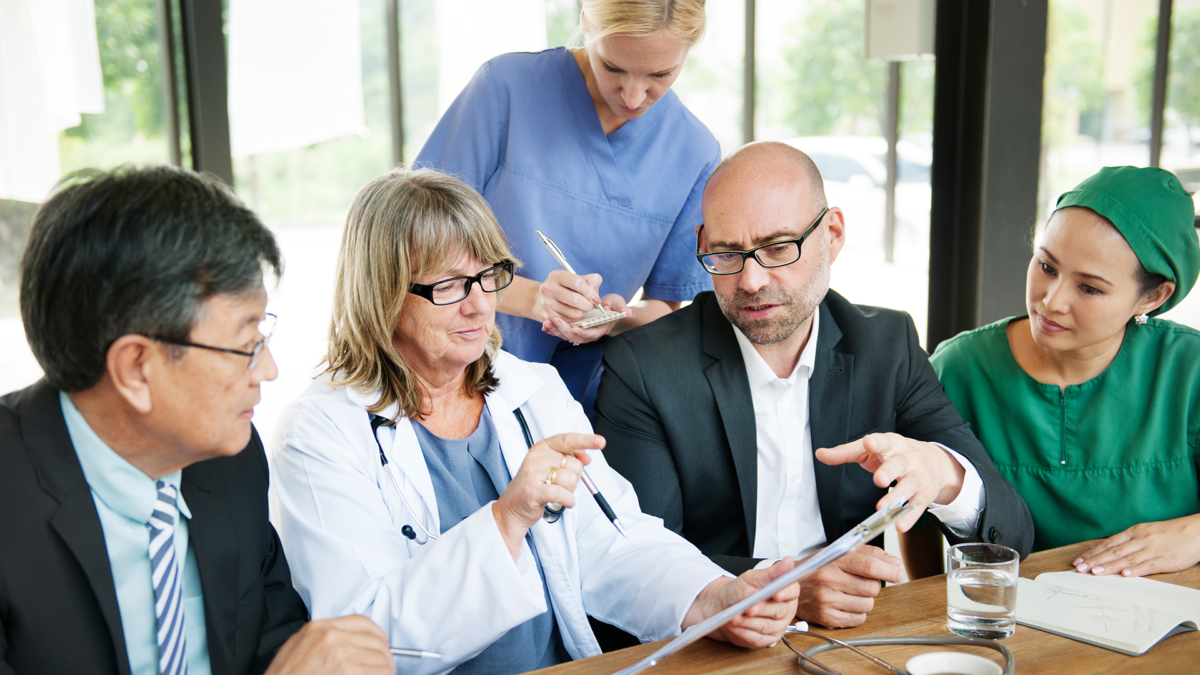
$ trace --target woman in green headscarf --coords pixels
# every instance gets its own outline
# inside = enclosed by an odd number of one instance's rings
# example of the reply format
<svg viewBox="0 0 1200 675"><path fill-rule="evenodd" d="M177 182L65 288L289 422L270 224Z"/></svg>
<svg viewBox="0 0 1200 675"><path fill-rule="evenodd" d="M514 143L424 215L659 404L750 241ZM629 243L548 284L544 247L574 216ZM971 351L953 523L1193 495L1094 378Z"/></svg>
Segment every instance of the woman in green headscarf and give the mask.
<svg viewBox="0 0 1200 675"><path fill-rule="evenodd" d="M1060 198L1034 252L1027 274L1025 316L1012 317L943 341L931 360L950 398L978 436L999 468L1028 503L1036 528L1034 551L1096 538L1105 539L1073 562L1079 572L1133 576L1184 570L1200 560L1200 331L1153 317L1182 301L1200 275L1200 244L1197 239L1193 201L1173 173L1155 168L1106 167Z"/></svg>

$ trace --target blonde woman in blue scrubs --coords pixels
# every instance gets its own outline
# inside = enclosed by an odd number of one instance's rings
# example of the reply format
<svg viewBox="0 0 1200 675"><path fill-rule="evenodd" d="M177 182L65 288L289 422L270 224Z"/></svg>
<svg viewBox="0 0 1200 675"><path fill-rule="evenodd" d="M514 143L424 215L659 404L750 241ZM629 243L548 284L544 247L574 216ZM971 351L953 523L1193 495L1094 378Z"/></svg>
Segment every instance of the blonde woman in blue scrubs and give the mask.
<svg viewBox="0 0 1200 675"><path fill-rule="evenodd" d="M715 136L670 91L691 49L704 35L704 0L582 0L580 26L585 47L500 55L484 64L446 112L416 160L416 166L438 169L464 180L487 199L523 267L500 299L497 321L504 333L504 348L524 360L553 364L590 417L599 375L604 335L653 321L711 286L710 278L694 260L694 227L700 223L703 185L721 157ZM569 326L597 302L628 315L621 322L585 330ZM582 277L562 271L535 234L538 229L555 241ZM631 309L626 303L642 287L643 301Z"/></svg>

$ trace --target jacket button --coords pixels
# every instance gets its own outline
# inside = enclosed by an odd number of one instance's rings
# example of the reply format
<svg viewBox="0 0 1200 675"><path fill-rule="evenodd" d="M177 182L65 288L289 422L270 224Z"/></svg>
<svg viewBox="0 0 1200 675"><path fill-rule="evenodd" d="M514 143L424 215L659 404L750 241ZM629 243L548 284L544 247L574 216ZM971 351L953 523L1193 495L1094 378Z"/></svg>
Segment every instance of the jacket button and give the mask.
<svg viewBox="0 0 1200 675"><path fill-rule="evenodd" d="M991 543L1000 543L1003 539L1002 533L993 526L989 528L988 538Z"/></svg>

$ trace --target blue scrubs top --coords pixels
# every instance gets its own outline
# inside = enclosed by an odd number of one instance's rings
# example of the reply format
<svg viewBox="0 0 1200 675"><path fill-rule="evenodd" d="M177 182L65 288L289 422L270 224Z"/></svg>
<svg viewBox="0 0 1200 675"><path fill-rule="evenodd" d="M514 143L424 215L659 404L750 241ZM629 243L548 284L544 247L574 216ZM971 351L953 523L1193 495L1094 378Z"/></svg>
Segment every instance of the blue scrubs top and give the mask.
<svg viewBox="0 0 1200 675"><path fill-rule="evenodd" d="M701 222L701 196L706 181L720 159L719 142L671 90L643 115L606 136L578 64L569 49L557 48L537 53L504 54L484 63L440 120L413 166L433 168L460 178L486 197L523 268L518 274L540 282L559 267L534 233L539 229L556 242L577 272L602 274L601 294L618 293L628 301L641 286L648 297L681 302L713 287L709 275L695 259L695 226ZM502 314L496 318L504 333L504 348L524 360L549 363L562 340L542 332L539 322ZM600 350L594 356L598 370Z"/></svg>

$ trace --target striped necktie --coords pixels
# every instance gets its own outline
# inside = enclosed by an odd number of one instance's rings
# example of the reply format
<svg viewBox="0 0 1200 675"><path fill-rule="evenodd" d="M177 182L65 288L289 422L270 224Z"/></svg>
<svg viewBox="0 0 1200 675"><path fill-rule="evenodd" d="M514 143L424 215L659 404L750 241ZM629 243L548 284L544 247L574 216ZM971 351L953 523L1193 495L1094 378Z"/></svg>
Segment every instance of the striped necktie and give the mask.
<svg viewBox="0 0 1200 675"><path fill-rule="evenodd" d="M157 641L159 649L159 672L163 675L187 675L187 656L180 570L174 544L177 490L174 486L157 480L157 500L147 526L150 532L149 552L151 563L157 625Z"/></svg>

